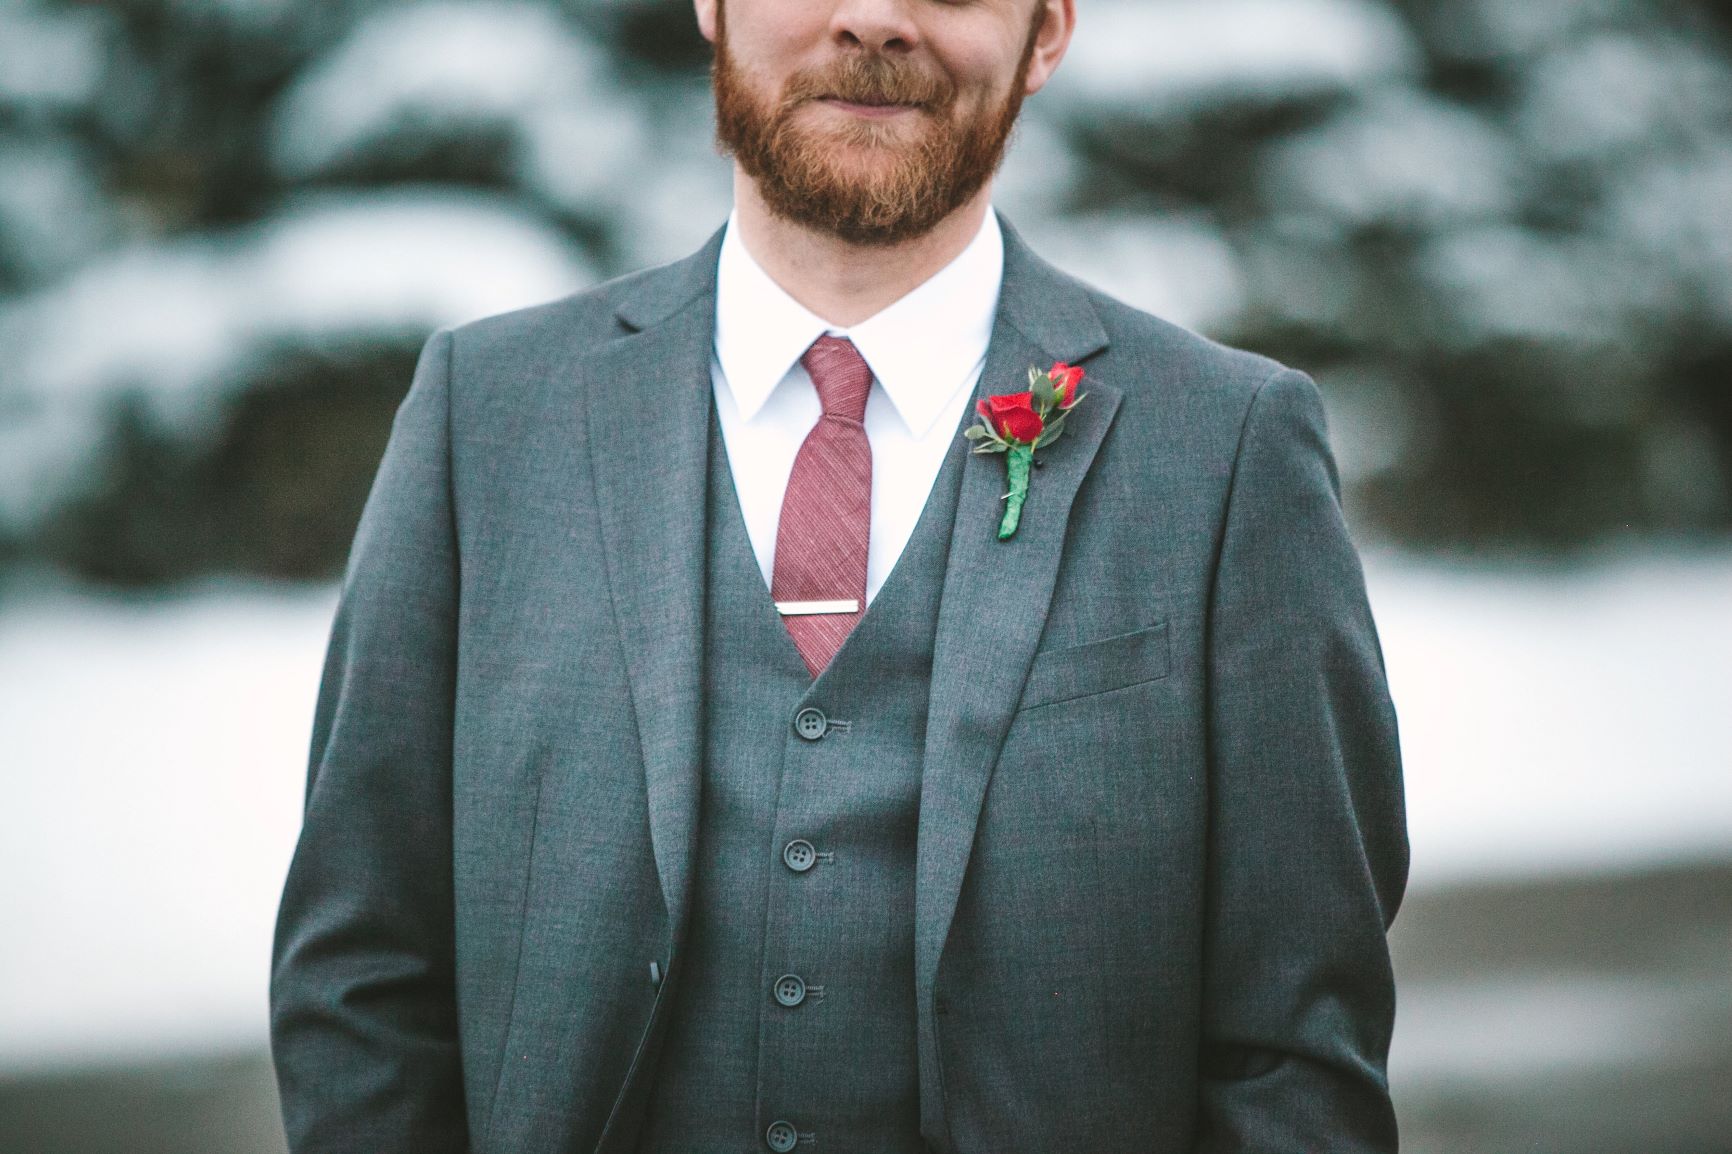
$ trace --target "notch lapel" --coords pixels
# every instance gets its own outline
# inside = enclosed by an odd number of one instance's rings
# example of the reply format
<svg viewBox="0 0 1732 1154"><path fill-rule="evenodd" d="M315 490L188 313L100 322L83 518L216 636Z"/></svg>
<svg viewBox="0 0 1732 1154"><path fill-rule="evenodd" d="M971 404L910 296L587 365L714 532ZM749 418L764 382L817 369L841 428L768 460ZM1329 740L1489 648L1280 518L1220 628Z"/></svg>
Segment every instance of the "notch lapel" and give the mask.
<svg viewBox="0 0 1732 1154"><path fill-rule="evenodd" d="M919 816L916 892L916 965L923 1134L940 1150L948 1149L933 1011L934 986L941 952L954 914L990 775L1009 726L1048 614L1074 498L1116 413L1122 393L1091 374L1084 382L1085 398L1067 419L1064 435L1040 452L1042 467L1034 471L1019 529L1007 542L996 539L1007 483L1005 465L998 455L967 453L953 529L934 650ZM1003 218L1005 262L999 309L976 398L1025 389L1029 365L1045 370L1056 361L1082 362L1106 346L1108 337L1082 287L1035 256Z"/></svg>
<svg viewBox="0 0 1732 1154"><path fill-rule="evenodd" d="M683 938L690 891L700 789L701 693L705 583L705 508L716 268L723 233L719 230L696 255L644 274L616 311L629 333L600 348L578 371L585 377L586 433L601 524L607 572L640 739L654 855L675 948Z"/></svg>

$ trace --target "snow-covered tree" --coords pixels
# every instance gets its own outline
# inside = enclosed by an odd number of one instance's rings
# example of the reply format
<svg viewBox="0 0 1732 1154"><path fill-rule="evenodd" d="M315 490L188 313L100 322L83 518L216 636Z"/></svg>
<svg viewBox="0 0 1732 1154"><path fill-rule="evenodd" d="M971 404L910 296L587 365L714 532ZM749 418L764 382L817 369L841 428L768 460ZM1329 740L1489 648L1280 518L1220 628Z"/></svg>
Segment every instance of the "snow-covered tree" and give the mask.
<svg viewBox="0 0 1732 1154"><path fill-rule="evenodd" d="M430 328L549 297L697 246L728 211L728 169L711 145L706 61L686 0L114 0L0 0L0 412L0 563L37 558L117 580L146 583L225 569L312 577L335 572L419 342ZM1618 534L1725 532L1732 513L1732 62L1728 9L1705 0L1086 0L1073 53L1050 90L1029 104L998 198L1039 249L1133 303L1313 371L1323 384L1358 529L1431 546L1560 549Z"/></svg>

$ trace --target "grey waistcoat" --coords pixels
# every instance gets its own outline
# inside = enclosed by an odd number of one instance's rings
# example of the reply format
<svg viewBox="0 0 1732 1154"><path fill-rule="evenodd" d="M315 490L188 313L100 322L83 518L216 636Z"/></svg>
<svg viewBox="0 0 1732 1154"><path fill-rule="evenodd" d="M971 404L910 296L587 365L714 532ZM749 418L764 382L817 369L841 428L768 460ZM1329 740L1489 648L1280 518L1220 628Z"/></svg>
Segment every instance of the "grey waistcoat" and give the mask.
<svg viewBox="0 0 1732 1154"><path fill-rule="evenodd" d="M707 601L704 672L704 770L690 942L639 1148L641 1154L775 1150L797 1135L797 1150L841 1154L920 1153L914 954L915 875L920 776L935 630L966 442L953 444L908 544L860 623L819 678L812 681L776 610L752 553L717 420L712 410L707 491Z"/></svg>

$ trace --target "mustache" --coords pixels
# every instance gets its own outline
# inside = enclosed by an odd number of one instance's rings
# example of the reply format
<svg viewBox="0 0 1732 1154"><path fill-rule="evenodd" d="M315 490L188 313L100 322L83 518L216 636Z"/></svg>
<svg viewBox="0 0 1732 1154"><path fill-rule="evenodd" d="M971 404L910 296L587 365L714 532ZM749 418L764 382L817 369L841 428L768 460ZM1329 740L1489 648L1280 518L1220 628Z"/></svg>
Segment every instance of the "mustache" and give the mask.
<svg viewBox="0 0 1732 1154"><path fill-rule="evenodd" d="M944 77L927 75L916 67L882 55L848 55L824 68L797 73L786 84L782 102L784 110L816 99L836 99L852 103L909 105L930 111L947 106L955 96L954 85Z"/></svg>

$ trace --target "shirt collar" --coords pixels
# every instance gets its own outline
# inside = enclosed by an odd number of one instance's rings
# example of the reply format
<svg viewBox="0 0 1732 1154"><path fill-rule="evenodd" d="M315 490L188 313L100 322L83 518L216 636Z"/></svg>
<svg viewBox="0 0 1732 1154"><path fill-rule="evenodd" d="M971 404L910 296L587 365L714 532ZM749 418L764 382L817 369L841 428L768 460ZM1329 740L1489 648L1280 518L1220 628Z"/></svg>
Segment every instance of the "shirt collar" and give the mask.
<svg viewBox="0 0 1732 1154"><path fill-rule="evenodd" d="M985 357L996 313L1003 271L1003 236L994 211L988 210L979 232L962 253L930 279L872 317L846 330L830 325L790 297L757 263L738 236L737 215L730 215L718 264L715 352L741 418L751 420L815 339L826 333L851 338L911 434L918 438L927 432L959 388L975 377Z"/></svg>

